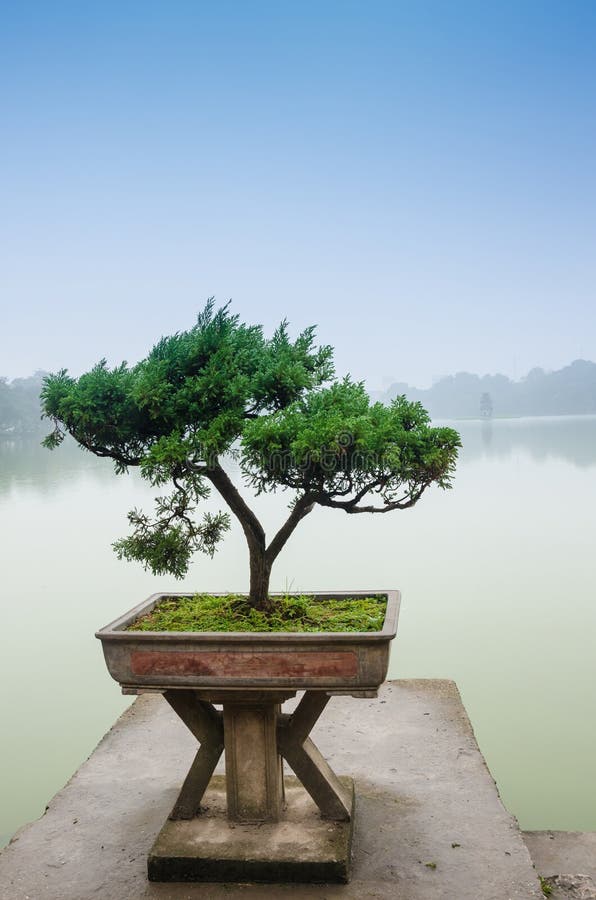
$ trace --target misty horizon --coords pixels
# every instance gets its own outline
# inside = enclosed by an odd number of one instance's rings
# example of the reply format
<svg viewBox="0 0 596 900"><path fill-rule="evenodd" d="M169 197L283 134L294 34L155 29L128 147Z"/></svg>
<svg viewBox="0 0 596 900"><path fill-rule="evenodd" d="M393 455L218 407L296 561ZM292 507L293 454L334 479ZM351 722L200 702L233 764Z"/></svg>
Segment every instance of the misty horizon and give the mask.
<svg viewBox="0 0 596 900"><path fill-rule="evenodd" d="M418 390L428 390L440 382L461 375L469 375L481 379L499 377L504 377L513 383L521 383L533 373L539 373L548 375L564 370L577 363L585 363L596 366L596 360L578 357L564 363L560 368L548 368L537 364L533 365L524 373L514 377L503 371L472 372L464 368L457 368L453 371L444 373L433 377L432 381L426 384L415 384L397 374L383 375L381 380L382 388L373 388L372 377L365 376L361 379L369 390L376 394L383 393L394 384L405 384L409 387ZM51 370L41 366L35 366L33 370L17 375L12 375L0 371L0 381L5 381L9 386L15 382L23 381L52 374ZM69 374L78 378L100 361L96 360L85 369L75 372L66 366ZM130 366L135 365L140 359L135 362L127 360L115 360L110 363L110 368L124 363ZM341 378L345 373L336 371L336 377Z"/></svg>
<svg viewBox="0 0 596 900"><path fill-rule="evenodd" d="M453 369L439 372L435 371L417 377L390 371L363 372L361 364L356 370L353 366L340 371L337 360L346 357L346 353L339 346L334 346L336 362L336 372L339 378L348 373L356 380L364 381L369 390L376 393L385 391L395 382L405 383L419 390L427 390L442 380L449 378L461 373L475 375L481 378L502 375L514 382L521 382L531 372L537 369L547 373L558 371L578 361L596 362L596 350L593 359L579 354L566 359L562 356L559 364L548 365L542 361L527 361L523 366L517 362L517 358L512 357L509 365L490 369L472 369L461 363L456 363ZM34 364L29 368L22 366L17 369L4 370L0 376L11 383L16 380L29 378L40 372L46 374L64 368L74 377L78 377L88 371L102 359L106 359L110 368L117 366L123 363L132 366L141 361L156 341L150 338L145 350L139 348L139 355L133 359L126 356L120 358L114 353L107 352L105 347L97 357L82 361L77 365L70 366L68 350L61 363L52 368L47 365ZM319 335L321 344L333 343L332 339L324 340ZM181 327L182 331L193 324L195 320ZM291 327L291 331L295 336L298 330ZM311 323L307 322L304 327L308 327Z"/></svg>
<svg viewBox="0 0 596 900"><path fill-rule="evenodd" d="M5 10L0 45L3 116L2 210L3 260L0 283L3 306L0 359L10 377L22 377L36 368L82 372L106 355L110 364L141 359L158 335L187 330L210 294L247 322L262 322L267 334L286 316L293 335L316 323L319 342L336 347L337 369L382 390L387 374L423 388L450 371L501 372L514 379L537 364L554 371L576 358L596 359L596 181L593 163L596 145L596 5L573 1L567 4L412 5L378 2L369 7L331 3L310 8L253 4L228 15L219 6L187 5L175 15L167 7L138 10L108 2L76 11L61 1L32 11L18 3Z"/></svg>
<svg viewBox="0 0 596 900"><path fill-rule="evenodd" d="M585 360L576 360L559 370L550 372L536 366L515 382L502 373L482 376L460 371L436 381L430 388L419 388L402 381L392 381L384 391L373 390L365 383L371 400L389 404L396 397L404 395L411 401L419 401L433 419L508 418L596 414L596 363ZM9 381L0 375L0 436L34 434L47 425L41 419L40 393L45 372L38 369L33 375Z"/></svg>

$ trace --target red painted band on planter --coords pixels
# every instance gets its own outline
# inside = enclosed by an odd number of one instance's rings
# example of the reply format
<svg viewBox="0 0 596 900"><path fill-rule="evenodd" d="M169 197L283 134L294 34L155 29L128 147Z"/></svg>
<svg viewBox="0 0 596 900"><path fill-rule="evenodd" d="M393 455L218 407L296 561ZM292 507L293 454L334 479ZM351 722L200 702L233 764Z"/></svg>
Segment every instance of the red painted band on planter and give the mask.
<svg viewBox="0 0 596 900"><path fill-rule="evenodd" d="M134 675L196 675L200 676L265 678L276 677L337 677L356 676L358 669L357 654L353 651L301 651L289 653L240 651L232 652L226 651L216 652L212 651L190 652L138 650L131 653L131 670Z"/></svg>

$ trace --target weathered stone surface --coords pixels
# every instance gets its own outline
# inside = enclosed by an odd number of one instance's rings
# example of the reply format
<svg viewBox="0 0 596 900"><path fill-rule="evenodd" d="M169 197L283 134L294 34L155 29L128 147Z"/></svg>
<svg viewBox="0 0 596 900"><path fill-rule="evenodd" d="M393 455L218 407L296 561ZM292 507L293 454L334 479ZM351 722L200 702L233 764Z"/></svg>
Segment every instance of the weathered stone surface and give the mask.
<svg viewBox="0 0 596 900"><path fill-rule="evenodd" d="M275 704L224 703L225 755L228 815L230 819L242 823L276 822L280 819L283 795L283 770L276 742L277 710Z"/></svg>
<svg viewBox="0 0 596 900"><path fill-rule="evenodd" d="M527 831L523 833L524 840L529 850L538 872L543 876L551 876L566 873L580 873L591 877L596 883L596 832L585 832L546 830L542 831Z"/></svg>
<svg viewBox="0 0 596 900"><path fill-rule="evenodd" d="M358 669L357 654L353 651L329 651L324 655L315 651L299 651L292 653L285 653L242 651L204 651L187 652L138 650L131 653L131 670L134 675L210 675L225 678L245 678L251 676L261 679L279 677L298 678L305 674L314 677L331 676L345 677L356 676Z"/></svg>
<svg viewBox="0 0 596 900"><path fill-rule="evenodd" d="M286 810L282 821L274 824L231 825L226 816L226 787L224 776L214 776L204 797L204 812L190 821L166 821L149 854L148 865L149 878L153 881L262 882L296 882L345 883L349 879L351 846L353 822L332 822L322 819L315 805L296 778L285 778ZM343 787L354 803L353 782L348 778L341 778Z"/></svg>
<svg viewBox="0 0 596 900"><path fill-rule="evenodd" d="M271 632L267 633L231 632L222 636L212 632L151 632L127 631L128 626L155 607L164 594L155 594L95 634L101 641L108 669L113 678L127 691L144 687L163 688L228 688L233 690L258 688L307 690L376 691L387 675L391 641L395 638L400 602L400 591L382 591L388 602L381 631L359 633ZM370 595L375 592L358 591L349 593L335 592L314 595L322 599ZM168 592L168 596L185 596L185 594Z"/></svg>
<svg viewBox="0 0 596 900"><path fill-rule="evenodd" d="M596 884L590 876L584 875L567 875L563 874L544 878L544 882L551 886L550 900L596 900Z"/></svg>
<svg viewBox="0 0 596 900"><path fill-rule="evenodd" d="M196 740L161 696L144 695L125 713L78 772L50 803L46 816L24 829L0 856L0 899L7 900L187 900L237 898L284 900L487 900L544 900L538 880L515 820L505 811L480 752L454 683L441 681L398 681L385 684L377 701L333 698L313 731L313 738L336 771L355 776L357 805L352 881L344 885L228 885L158 884L147 881L147 856L174 803L196 750Z"/></svg>

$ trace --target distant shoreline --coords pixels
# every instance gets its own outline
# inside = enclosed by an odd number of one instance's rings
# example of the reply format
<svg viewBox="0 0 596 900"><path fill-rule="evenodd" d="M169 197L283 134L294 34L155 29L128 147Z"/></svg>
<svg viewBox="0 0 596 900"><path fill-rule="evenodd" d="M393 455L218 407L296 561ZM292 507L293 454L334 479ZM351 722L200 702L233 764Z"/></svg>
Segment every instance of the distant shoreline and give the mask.
<svg viewBox="0 0 596 900"><path fill-rule="evenodd" d="M501 374L480 376L464 372L443 378L427 389L415 388L404 382L395 382L385 391L368 391L371 400L389 404L396 396L405 395L409 401L420 402L428 412L432 420L461 422L584 417L596 415L596 363L585 360L577 360L557 371L549 372L536 368L516 382ZM39 369L31 376L10 381L0 377L0 437L8 438L35 435L43 429L39 397L46 373Z"/></svg>
<svg viewBox="0 0 596 900"><path fill-rule="evenodd" d="M538 419L543 420L580 419L596 418L596 412L589 412L587 413L571 413L549 414L524 414L504 415L488 417L474 416L433 416L431 421L452 422L477 422L486 424L490 424L494 422L509 421L534 420Z"/></svg>
<svg viewBox="0 0 596 900"><path fill-rule="evenodd" d="M516 382L501 374L480 376L464 372L441 379L427 389L417 389L404 382L395 382L384 392L370 391L371 399L389 404L396 396L405 395L409 401L419 401L434 419L463 420L573 416L596 415L596 363L584 360L577 360L557 371L549 372L536 368Z"/></svg>

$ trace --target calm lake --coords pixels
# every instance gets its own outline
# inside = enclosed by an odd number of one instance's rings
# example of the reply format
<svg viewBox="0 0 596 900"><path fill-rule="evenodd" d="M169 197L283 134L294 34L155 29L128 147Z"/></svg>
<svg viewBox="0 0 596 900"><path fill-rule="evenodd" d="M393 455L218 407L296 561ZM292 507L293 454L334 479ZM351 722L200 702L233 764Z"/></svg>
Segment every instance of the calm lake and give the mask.
<svg viewBox="0 0 596 900"><path fill-rule="evenodd" d="M457 682L481 747L507 806L525 828L596 830L596 652L596 417L458 422L464 445L453 491L428 493L414 509L381 516L349 516L337 511L317 509L295 533L275 566L272 587L280 590L401 588L403 595L400 625L392 656L390 677L452 678ZM137 476L114 476L111 465L67 444L52 453L39 447L37 440L0 443L0 518L3 581L0 680L2 687L2 737L0 745L0 840L4 843L21 824L42 814L45 804L90 752L128 702L108 675L94 631L157 589L244 590L247 585L247 556L240 528L234 528L213 560L198 556L185 583L151 576L132 563L118 562L109 544L127 532L126 512L134 506L149 507L153 493ZM279 494L254 501L270 531L285 516L286 495Z"/></svg>

